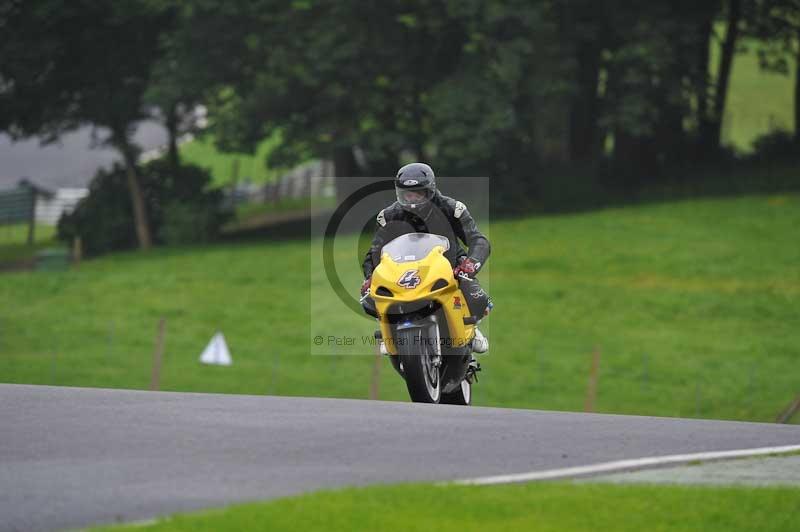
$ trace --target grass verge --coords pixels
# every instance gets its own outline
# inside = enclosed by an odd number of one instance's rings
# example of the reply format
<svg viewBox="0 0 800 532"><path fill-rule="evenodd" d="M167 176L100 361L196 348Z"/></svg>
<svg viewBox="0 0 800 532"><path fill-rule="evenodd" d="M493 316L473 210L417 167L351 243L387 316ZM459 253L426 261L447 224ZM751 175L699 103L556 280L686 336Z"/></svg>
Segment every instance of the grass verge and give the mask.
<svg viewBox="0 0 800 532"><path fill-rule="evenodd" d="M309 530L344 531L359 530L406 531L434 529L444 531L586 531L605 530L628 531L788 531L796 529L796 520L800 514L800 490L787 488L693 487L655 486L579 485L564 483L533 483L529 484L483 487L440 487L422 484L327 491L263 503L234 506L226 509L196 514L179 515L162 520L151 526L137 526L135 530L171 531L196 530Z"/></svg>

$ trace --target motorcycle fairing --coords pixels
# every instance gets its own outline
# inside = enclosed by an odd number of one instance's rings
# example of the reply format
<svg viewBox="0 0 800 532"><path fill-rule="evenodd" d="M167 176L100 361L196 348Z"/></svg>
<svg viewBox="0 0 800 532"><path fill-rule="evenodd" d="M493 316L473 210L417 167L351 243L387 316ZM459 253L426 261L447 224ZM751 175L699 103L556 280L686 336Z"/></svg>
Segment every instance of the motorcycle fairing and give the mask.
<svg viewBox="0 0 800 532"><path fill-rule="evenodd" d="M391 315L396 315L397 305L411 308L416 307L421 308L430 303L441 307L446 319L448 330L448 340L455 347L465 347L474 336L474 323L463 323L466 318L469 322L470 314L464 297L453 274L452 266L444 255L445 250L444 246L436 246L424 257L415 261L400 260L396 262L386 251L382 254L380 263L373 272L370 294L376 305L381 333L388 351L393 355L397 355L397 347L393 340L392 326L397 324L397 319L392 319ZM409 270L416 270L414 275L419 277L419 283L405 283L411 287L399 286L398 281L409 276Z"/></svg>

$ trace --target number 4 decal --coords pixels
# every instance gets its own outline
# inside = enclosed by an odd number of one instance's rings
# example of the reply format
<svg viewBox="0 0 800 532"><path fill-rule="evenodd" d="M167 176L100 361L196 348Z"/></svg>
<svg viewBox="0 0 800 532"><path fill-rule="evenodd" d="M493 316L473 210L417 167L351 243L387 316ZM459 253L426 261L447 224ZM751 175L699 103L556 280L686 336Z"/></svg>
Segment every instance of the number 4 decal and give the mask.
<svg viewBox="0 0 800 532"><path fill-rule="evenodd" d="M408 289L412 289L416 287L421 283L421 279L416 268L412 270L408 270L401 276L397 282L398 285Z"/></svg>

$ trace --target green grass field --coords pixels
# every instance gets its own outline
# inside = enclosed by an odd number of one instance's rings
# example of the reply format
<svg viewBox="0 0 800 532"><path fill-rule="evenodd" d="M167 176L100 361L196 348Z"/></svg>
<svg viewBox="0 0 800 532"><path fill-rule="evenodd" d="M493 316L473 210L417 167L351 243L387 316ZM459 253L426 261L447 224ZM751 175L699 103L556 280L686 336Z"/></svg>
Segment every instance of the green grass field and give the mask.
<svg viewBox="0 0 800 532"><path fill-rule="evenodd" d="M800 490L791 488L734 488L600 485L596 484L535 483L531 484L483 487L443 487L421 484L321 492L264 503L235 506L227 509L171 517L152 525L135 525L136 530L170 531L301 530L349 531L355 530L408 531L440 530L445 531L596 531L601 530L638 531L786 531L795 530L800 509Z"/></svg>
<svg viewBox="0 0 800 532"><path fill-rule="evenodd" d="M736 55L731 73L730 86L723 124L723 143L731 145L740 151L747 152L752 150L752 142L762 135L778 129L792 132L794 128L793 118L794 62L789 60L789 76L760 70L756 47L745 39L743 52Z"/></svg>
<svg viewBox="0 0 800 532"><path fill-rule="evenodd" d="M13 263L19 261L32 260L36 252L48 247L61 246L61 244L55 241L55 235L56 229L54 226L42 225L37 225L34 232L34 242L33 246L27 246L28 228L28 224L12 224L10 225L0 225L0 266L4 263Z"/></svg>
<svg viewBox="0 0 800 532"><path fill-rule="evenodd" d="M238 172L239 181L248 180L254 183L270 182L286 170L279 168L268 168L265 162L269 154L281 140L279 135L276 134L263 140L252 154L244 153L225 153L218 150L214 145L214 140L209 136L198 138L181 145L179 149L182 162L192 164L206 168L210 171L214 185L221 186L231 183L235 172ZM238 170L234 167L238 166Z"/></svg>
<svg viewBox="0 0 800 532"><path fill-rule="evenodd" d="M582 410L592 350L601 352L597 409L603 412L771 421L797 392L796 366L800 351L800 252L795 235L800 223L800 195L785 195L682 202L495 222L489 229L494 251L482 278L497 306L482 327L493 342L474 396L477 405L567 410ZM371 335L375 322L348 312L327 296L318 270L309 264L320 243L301 240L191 248L160 249L149 254L126 253L86 262L67 273L17 273L0 276L0 312L0 382L136 388L148 387L158 319L167 319L166 346L161 388L168 390L366 398L373 361L371 356L311 356L313 337L322 326L341 334ZM197 363L200 352L216 330L225 332L235 361L231 368L209 367ZM408 400L402 383L384 360L380 399ZM335 253L346 264L341 275L354 294L361 282L355 255L344 246Z"/></svg>

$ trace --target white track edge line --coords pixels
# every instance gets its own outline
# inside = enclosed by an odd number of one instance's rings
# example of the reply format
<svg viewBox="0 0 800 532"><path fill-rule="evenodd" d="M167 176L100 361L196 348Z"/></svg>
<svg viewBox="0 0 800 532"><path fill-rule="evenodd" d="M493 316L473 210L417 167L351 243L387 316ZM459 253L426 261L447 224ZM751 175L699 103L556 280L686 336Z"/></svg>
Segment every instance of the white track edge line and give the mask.
<svg viewBox="0 0 800 532"><path fill-rule="evenodd" d="M463 479L442 483L442 485L488 485L564 478L637 469L668 464L676 464L697 461L704 461L785 453L800 451L800 445L788 445L782 446L755 448L725 451L717 451L670 455L613 461L589 465L513 474L497 475Z"/></svg>

